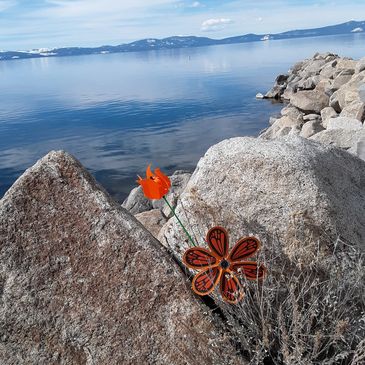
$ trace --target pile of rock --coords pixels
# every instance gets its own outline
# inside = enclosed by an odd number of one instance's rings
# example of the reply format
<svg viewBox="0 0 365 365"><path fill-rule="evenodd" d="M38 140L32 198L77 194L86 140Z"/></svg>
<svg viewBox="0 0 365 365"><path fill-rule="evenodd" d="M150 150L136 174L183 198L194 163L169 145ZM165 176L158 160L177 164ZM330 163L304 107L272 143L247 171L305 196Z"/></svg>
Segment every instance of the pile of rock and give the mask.
<svg viewBox="0 0 365 365"><path fill-rule="evenodd" d="M365 58L358 61L347 58L343 58L327 52L326 54L316 54L313 58L299 62L290 69L287 75L278 75L274 87L263 97L267 98L280 99L289 103L282 109L280 117L270 119L271 126L261 133L260 138L270 139L286 135L295 134L327 144L332 144L345 149L365 160L365 130L363 126L365 117Z"/></svg>

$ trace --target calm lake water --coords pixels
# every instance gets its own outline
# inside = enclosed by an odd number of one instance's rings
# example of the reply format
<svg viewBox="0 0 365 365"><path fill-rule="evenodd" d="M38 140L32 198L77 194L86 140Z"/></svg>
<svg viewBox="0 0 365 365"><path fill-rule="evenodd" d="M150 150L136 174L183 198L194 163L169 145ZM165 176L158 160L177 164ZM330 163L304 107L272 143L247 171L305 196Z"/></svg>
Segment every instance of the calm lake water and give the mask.
<svg viewBox="0 0 365 365"><path fill-rule="evenodd" d="M224 139L236 136L254 136L267 126L269 117L278 113L282 106L266 100L255 100L256 92L266 92L272 85L277 74L286 72L294 62L312 56L316 52L330 51L345 56L359 58L365 56L365 34L356 34L343 36L311 38L186 49L103 55L8 61L0 61L0 198L20 174L49 151L63 149L77 157L106 189L118 200L122 200L135 185L136 174L143 175L148 162L170 174L177 169L193 169L199 159L211 145Z"/></svg>

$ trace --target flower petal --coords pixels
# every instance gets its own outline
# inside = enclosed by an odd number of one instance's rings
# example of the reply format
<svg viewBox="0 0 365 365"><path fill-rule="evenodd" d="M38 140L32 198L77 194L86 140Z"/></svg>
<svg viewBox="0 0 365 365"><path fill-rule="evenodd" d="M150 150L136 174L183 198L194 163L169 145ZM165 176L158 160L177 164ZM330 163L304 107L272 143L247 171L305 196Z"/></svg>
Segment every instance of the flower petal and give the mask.
<svg viewBox="0 0 365 365"><path fill-rule="evenodd" d="M151 180L142 180L138 181L138 182L142 187L144 195L149 199L162 199L160 198L164 195L161 195L160 186L150 179Z"/></svg>
<svg viewBox="0 0 365 365"><path fill-rule="evenodd" d="M151 164L149 164L146 170L146 179L142 179L139 175L138 178L137 183L141 185L145 196L149 199L160 199L166 195L171 185L169 178L160 171L160 169L156 169L155 172L157 172L158 176L154 175L151 170Z"/></svg>
<svg viewBox="0 0 365 365"><path fill-rule="evenodd" d="M218 257L222 258L225 258L228 254L229 245L228 238L228 234L226 230L222 227L217 226L212 228L208 231L206 240L207 240L208 245L214 254L215 253Z"/></svg>
<svg viewBox="0 0 365 365"><path fill-rule="evenodd" d="M235 275L231 273L228 271L224 271L221 275L220 286L220 290L223 300L231 304L236 304L241 300L243 299L244 295L242 287L239 281L235 276Z"/></svg>
<svg viewBox="0 0 365 365"><path fill-rule="evenodd" d="M238 241L232 249L228 258L231 262L240 261L253 256L258 251L261 246L260 242L257 238L253 237L246 237L238 240Z"/></svg>
<svg viewBox="0 0 365 365"><path fill-rule="evenodd" d="M153 175L153 174L151 170L151 164L149 164L146 170L146 178L149 179L154 176Z"/></svg>
<svg viewBox="0 0 365 365"><path fill-rule="evenodd" d="M184 264L188 267L192 269L199 270L204 270L208 268L219 264L218 259L208 250L204 248L199 247L195 247L187 250L184 255L182 260Z"/></svg>
<svg viewBox="0 0 365 365"><path fill-rule="evenodd" d="M168 191L171 186L171 182L169 178L164 174L163 174L159 168L156 168L155 171L155 175L160 179L161 183L162 186Z"/></svg>
<svg viewBox="0 0 365 365"><path fill-rule="evenodd" d="M240 274L244 275L248 280L262 280L266 274L267 270L265 266L262 263L259 267L257 263L258 262L250 261L246 261L242 262L235 262L231 264L230 269L239 275Z"/></svg>
<svg viewBox="0 0 365 365"><path fill-rule="evenodd" d="M207 295L211 293L214 289L218 282L221 276L221 269L218 265L214 267L210 268L205 271L199 272L194 278L192 284L192 288L195 293L199 295Z"/></svg>

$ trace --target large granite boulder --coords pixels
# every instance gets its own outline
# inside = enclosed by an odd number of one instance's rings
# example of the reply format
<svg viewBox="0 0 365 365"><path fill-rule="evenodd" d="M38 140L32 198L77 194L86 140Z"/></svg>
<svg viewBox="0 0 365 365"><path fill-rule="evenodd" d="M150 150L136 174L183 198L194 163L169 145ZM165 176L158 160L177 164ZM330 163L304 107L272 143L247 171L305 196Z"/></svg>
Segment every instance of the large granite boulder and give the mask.
<svg viewBox="0 0 365 365"><path fill-rule="evenodd" d="M194 297L184 274L159 243L138 221L109 197L75 159L63 152L51 152L21 176L0 202L0 361L1 365L30 364L184 364L197 362L203 364L242 364L228 340L227 333L222 336L210 311Z"/></svg>
<svg viewBox="0 0 365 365"><path fill-rule="evenodd" d="M245 281L246 295L240 306L230 306L223 303L213 294L216 303L251 357L251 364L281 363L290 364L333 363L342 357L348 359L363 335L362 323L364 279L363 261L357 259L354 245L365 246L365 163L346 152L333 147L326 147L303 138L292 136L268 141L250 138L235 138L224 141L210 148L200 161L178 203L177 212L199 245L206 246L204 239L207 230L215 225L222 225L228 229L231 247L242 236L253 234L261 239L263 246L255 260L267 264L268 274L263 285ZM178 260L189 244L175 219L170 219L160 232L159 238L164 244L172 249ZM317 352L319 333L327 338L320 346L333 345L332 350L320 358L312 355ZM274 359L264 359L269 352ZM283 332L288 340L283 341Z"/></svg>
<svg viewBox="0 0 365 365"><path fill-rule="evenodd" d="M326 145L333 145L346 150L351 153L355 155L361 159L365 161L365 128L357 129L346 129L332 129L324 130L310 137L310 139L314 140Z"/></svg>
<svg viewBox="0 0 365 365"><path fill-rule="evenodd" d="M362 123L357 119L349 117L344 117L340 116L335 118L330 118L327 124L327 128L328 130L335 129L346 129L353 130L362 129L363 127Z"/></svg>
<svg viewBox="0 0 365 365"><path fill-rule="evenodd" d="M320 72L320 76L326 79L333 79L336 71L336 69L335 67L337 63L337 61L331 61L327 63L323 66Z"/></svg>
<svg viewBox="0 0 365 365"><path fill-rule="evenodd" d="M357 63L355 67L355 73L359 73L365 70L365 57L364 57L360 59Z"/></svg>
<svg viewBox="0 0 365 365"><path fill-rule="evenodd" d="M328 121L332 118L337 117L338 115L336 111L331 107L327 107L321 110L321 114L322 124L324 128L327 128Z"/></svg>
<svg viewBox="0 0 365 365"><path fill-rule="evenodd" d="M242 236L252 233L261 237L264 245L269 245L274 236L283 244L285 253L293 252L293 247L299 248L307 253L314 248L307 246L308 242L319 242L321 250L325 250L340 236L352 243L364 247L365 239L365 162L333 146L325 146L297 136L292 136L271 140L247 138L231 138L211 147L199 162L195 171L180 199L176 211L182 215L183 209L189 213L187 226L202 245L205 232L214 225L221 225L227 228L231 236L231 242ZM188 242L176 221L172 219L166 223L160 232L159 238L163 244L172 249L179 259L188 246Z"/></svg>
<svg viewBox="0 0 365 365"><path fill-rule="evenodd" d="M340 117L346 117L355 118L362 122L365 120L365 103L361 101L356 100L344 107L340 114Z"/></svg>
<svg viewBox="0 0 365 365"><path fill-rule="evenodd" d="M299 109L304 111L308 113L313 112L317 113L317 114L321 112L321 110L329 105L329 98L326 94L321 92L317 90L311 90L307 91L299 91L293 95L290 99L291 104Z"/></svg>
<svg viewBox="0 0 365 365"><path fill-rule="evenodd" d="M303 124L303 120L302 116L294 117L296 116L285 115L275 121L269 128L265 130L260 134L260 138L269 139L275 138L287 135L292 133L299 134Z"/></svg>
<svg viewBox="0 0 365 365"><path fill-rule="evenodd" d="M319 119L314 119L316 120L311 120L303 125L303 126L299 135L302 137L307 138L325 129L322 127L321 120Z"/></svg>
<svg viewBox="0 0 365 365"><path fill-rule="evenodd" d="M353 75L349 81L341 86L330 98L330 104L338 113L347 106L352 103L356 101L361 101L361 97L360 92L361 88L365 83L364 81L365 77L365 71Z"/></svg>

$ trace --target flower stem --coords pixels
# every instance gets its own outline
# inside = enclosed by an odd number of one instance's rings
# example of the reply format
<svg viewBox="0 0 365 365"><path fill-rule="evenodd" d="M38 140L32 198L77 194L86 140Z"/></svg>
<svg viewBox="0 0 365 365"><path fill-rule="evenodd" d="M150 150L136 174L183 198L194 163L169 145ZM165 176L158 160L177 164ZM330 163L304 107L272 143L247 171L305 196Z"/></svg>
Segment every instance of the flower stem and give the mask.
<svg viewBox="0 0 365 365"><path fill-rule="evenodd" d="M165 196L163 198L168 206L171 210L173 214L174 215L181 226L186 234L193 245L194 246L196 247L196 245L189 233L188 233L186 229L175 212L175 211L172 207L168 201Z"/></svg>

